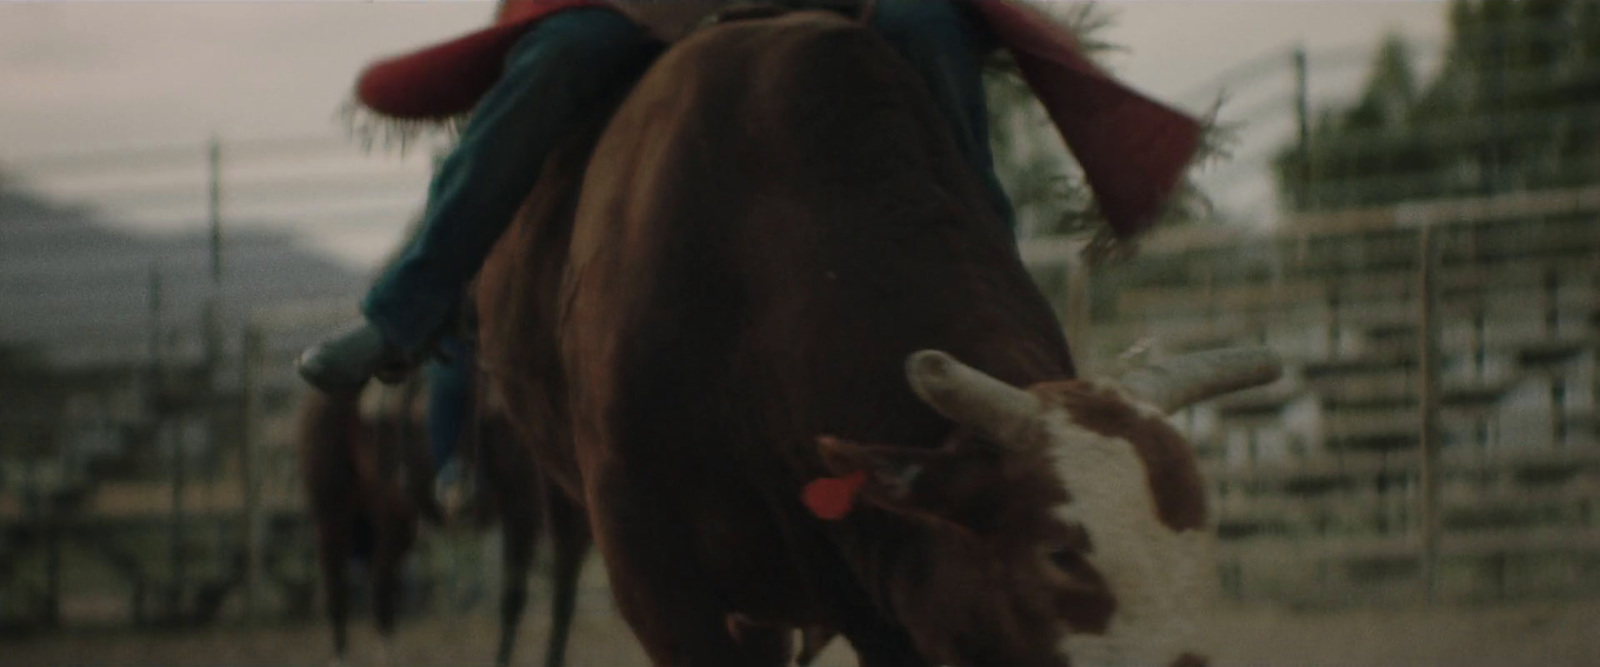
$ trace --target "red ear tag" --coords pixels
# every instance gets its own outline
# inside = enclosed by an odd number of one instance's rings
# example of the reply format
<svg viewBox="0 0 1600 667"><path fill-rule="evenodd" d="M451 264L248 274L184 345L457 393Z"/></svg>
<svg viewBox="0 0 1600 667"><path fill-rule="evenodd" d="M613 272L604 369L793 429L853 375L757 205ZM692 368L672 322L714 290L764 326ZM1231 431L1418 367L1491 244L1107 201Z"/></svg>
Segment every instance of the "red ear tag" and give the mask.
<svg viewBox="0 0 1600 667"><path fill-rule="evenodd" d="M803 502L815 515L825 520L840 520L850 512L861 487L867 481L867 472L862 470L843 477L831 478L820 478L809 483L803 488Z"/></svg>

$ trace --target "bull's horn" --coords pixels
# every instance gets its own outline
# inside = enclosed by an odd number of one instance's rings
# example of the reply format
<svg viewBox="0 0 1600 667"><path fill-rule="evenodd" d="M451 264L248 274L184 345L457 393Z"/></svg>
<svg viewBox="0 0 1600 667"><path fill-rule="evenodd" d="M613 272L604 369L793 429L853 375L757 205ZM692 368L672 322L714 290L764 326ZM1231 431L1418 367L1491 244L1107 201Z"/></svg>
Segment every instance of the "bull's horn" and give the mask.
<svg viewBox="0 0 1600 667"><path fill-rule="evenodd" d="M1170 413L1214 397L1273 382L1281 376L1283 362L1273 351L1263 348L1230 348L1182 355L1153 363L1124 375L1118 382L1130 393Z"/></svg>
<svg viewBox="0 0 1600 667"><path fill-rule="evenodd" d="M914 392L933 409L955 422L980 429L1000 442L1007 442L1011 434L1039 412L1041 405L1035 396L965 365L947 353L933 350L923 350L910 355L906 363L907 377Z"/></svg>

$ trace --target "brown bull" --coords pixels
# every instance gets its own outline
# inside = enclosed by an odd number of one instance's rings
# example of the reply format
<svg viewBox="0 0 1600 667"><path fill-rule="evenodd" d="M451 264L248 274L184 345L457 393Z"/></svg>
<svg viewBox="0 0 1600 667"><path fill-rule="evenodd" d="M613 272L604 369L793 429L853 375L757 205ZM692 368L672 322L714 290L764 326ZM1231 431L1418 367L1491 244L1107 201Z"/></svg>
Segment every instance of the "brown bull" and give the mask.
<svg viewBox="0 0 1600 667"><path fill-rule="evenodd" d="M539 472L528 448L518 441L512 427L502 415L492 412L479 415L478 430L473 438L474 462L484 486L480 526L496 520L502 527L503 588L500 604L501 632L496 655L496 666L510 666L517 629L528 598L527 579L539 537L549 531L551 550L549 580L552 587L550 603L551 621L543 664L547 667L562 667L565 663L582 567L592 545L584 512Z"/></svg>
<svg viewBox="0 0 1600 667"><path fill-rule="evenodd" d="M833 628L849 640L864 665L1064 665L1074 658L1193 663L1181 611L1192 610L1204 580L1204 507L1198 472L1183 440L1152 408L1111 385L1078 381L1054 313L1022 267L1011 232L987 209L979 185L918 77L878 37L848 21L824 14L798 13L708 28L681 43L661 59L619 106L586 165L557 161L484 269L480 293L485 355L512 414L548 472L586 506L620 611L657 665L783 665L791 656L790 627ZM1253 376L1217 378L1196 391L1135 379L1183 400L1157 400L1165 408L1267 377L1259 362ZM831 486L839 518L801 501L808 491Z"/></svg>

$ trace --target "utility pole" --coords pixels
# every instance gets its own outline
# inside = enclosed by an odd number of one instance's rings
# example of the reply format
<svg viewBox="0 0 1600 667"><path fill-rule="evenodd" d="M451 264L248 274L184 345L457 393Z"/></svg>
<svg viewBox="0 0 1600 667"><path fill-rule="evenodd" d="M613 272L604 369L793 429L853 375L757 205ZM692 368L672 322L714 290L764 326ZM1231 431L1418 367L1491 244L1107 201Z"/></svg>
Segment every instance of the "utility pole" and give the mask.
<svg viewBox="0 0 1600 667"><path fill-rule="evenodd" d="M207 212L209 231L209 265L210 287L203 309L202 316L204 354L201 383L198 389L203 393L194 404L200 406L205 419L207 439L207 460L213 462L221 447L221 436L225 431L223 409L227 406L218 397L219 386L218 377L221 369L223 349L221 307L222 273L222 215L221 148L219 139L212 135L207 146L207 167L208 189ZM216 544L219 552L224 543L221 532L225 526L219 522Z"/></svg>
<svg viewBox="0 0 1600 667"><path fill-rule="evenodd" d="M1307 52L1304 46L1300 45L1295 48L1292 54L1292 64L1295 81L1295 110L1298 129L1297 140L1298 159L1294 176L1294 193L1296 209L1300 211L1306 211L1312 208L1310 192L1311 178L1311 145L1308 64Z"/></svg>
<svg viewBox="0 0 1600 667"><path fill-rule="evenodd" d="M221 277L221 196L220 141L213 136L207 146L208 198L207 208L210 237L209 260L210 292L204 303L201 318L204 356L199 386L186 388L186 392L199 392L199 396L186 394L184 404L202 406L210 452L219 446L219 435L222 431L221 402L216 400L217 376L220 367L221 347L220 299ZM169 594L169 608L174 616L181 616L186 584L186 514L185 510L187 487L186 443L178 432L171 435L173 461L172 471L170 535L171 583Z"/></svg>

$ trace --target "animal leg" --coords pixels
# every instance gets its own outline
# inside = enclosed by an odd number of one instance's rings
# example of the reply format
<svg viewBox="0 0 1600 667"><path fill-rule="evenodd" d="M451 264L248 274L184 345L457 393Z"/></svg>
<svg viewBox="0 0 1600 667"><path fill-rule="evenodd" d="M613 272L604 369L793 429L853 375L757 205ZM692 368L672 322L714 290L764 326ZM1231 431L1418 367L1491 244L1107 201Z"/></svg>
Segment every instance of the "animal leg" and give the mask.
<svg viewBox="0 0 1600 667"><path fill-rule="evenodd" d="M503 532L502 570L503 574L500 613L500 637L496 657L496 665L504 667L510 664L518 627L528 599L528 575L533 559L541 526L537 514L524 508L526 502L503 503Z"/></svg>
<svg viewBox="0 0 1600 667"><path fill-rule="evenodd" d="M663 667L782 667L790 661L786 641L773 641L776 632L756 632L736 638L727 621L731 612L713 591L714 578L702 568L693 541L684 538L695 531L659 499L671 496L645 479L629 478L617 471L603 469L586 478L587 503L596 541L603 555L616 605L654 664Z"/></svg>
<svg viewBox="0 0 1600 667"><path fill-rule="evenodd" d="M405 533L406 526L404 521L389 520L383 522L384 527L379 536L373 560L373 574L372 579L374 611L379 634L386 646L392 643L398 610L401 567L404 555L410 544L409 535Z"/></svg>
<svg viewBox="0 0 1600 667"><path fill-rule="evenodd" d="M544 667L563 667L575 609L578 586L584 561L592 544L586 514L564 493L547 482L544 493L550 527L553 558L551 577L552 583L551 624Z"/></svg>
<svg viewBox="0 0 1600 667"><path fill-rule="evenodd" d="M326 611L333 635L334 653L334 664L343 664L346 656L347 644L348 597L347 564L351 554L351 526L349 521L339 520L323 520L318 524L318 556L326 602Z"/></svg>

